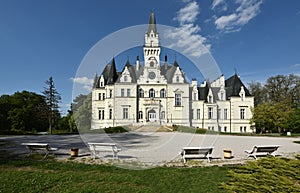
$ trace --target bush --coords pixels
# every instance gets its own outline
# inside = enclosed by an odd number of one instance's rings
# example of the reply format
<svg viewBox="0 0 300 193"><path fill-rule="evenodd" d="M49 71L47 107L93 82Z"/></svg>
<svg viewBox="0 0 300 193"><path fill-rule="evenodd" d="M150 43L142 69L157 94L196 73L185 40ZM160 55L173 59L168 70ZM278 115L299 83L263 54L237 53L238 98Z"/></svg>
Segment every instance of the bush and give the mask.
<svg viewBox="0 0 300 193"><path fill-rule="evenodd" d="M120 133L129 132L127 130L122 127L118 126L116 127L112 127L106 128L104 129L105 133Z"/></svg>

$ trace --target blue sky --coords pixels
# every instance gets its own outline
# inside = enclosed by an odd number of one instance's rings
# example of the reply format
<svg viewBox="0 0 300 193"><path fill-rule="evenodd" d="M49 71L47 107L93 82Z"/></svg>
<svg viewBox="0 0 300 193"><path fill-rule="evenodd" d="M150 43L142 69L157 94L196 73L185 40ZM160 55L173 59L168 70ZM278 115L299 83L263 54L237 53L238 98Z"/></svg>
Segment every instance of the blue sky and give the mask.
<svg viewBox="0 0 300 193"><path fill-rule="evenodd" d="M45 85L45 81L52 75L57 89L62 95L62 113L66 112L72 100L73 80L87 87L90 82L89 78L75 78L77 69L87 52L101 39L118 30L128 27L147 23L150 11L154 10L158 24L172 26L179 30L174 32L180 38L180 32L184 31L191 34L185 40L190 47L197 47L197 43L201 43L208 49L218 65L221 71L227 78L234 74L235 68L245 83L256 81L264 82L268 77L280 74L295 74L300 75L300 0L294 0L194 0L154 0L150 1L136 0L113 0L101 1L90 0L86 1L80 0L0 0L0 94L12 94L17 91L27 90L40 93ZM121 65L126 62L123 57L116 63ZM131 61L135 60L135 56L128 56ZM145 34L136 34L137 37L143 37ZM172 64L174 59L170 56L169 60ZM188 52L196 51L183 48ZM97 68L95 72L102 73Z"/></svg>

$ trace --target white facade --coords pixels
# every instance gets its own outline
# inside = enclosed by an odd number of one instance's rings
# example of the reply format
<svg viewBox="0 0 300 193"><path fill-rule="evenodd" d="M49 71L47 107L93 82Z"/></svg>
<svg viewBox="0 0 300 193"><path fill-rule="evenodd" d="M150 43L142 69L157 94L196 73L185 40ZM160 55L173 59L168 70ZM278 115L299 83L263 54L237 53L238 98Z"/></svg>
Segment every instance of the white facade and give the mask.
<svg viewBox="0 0 300 193"><path fill-rule="evenodd" d="M94 86L92 93L92 129L97 129L125 125L147 124L168 125L176 124L225 132L252 132L249 121L252 116L251 109L254 105L254 99L241 81L239 77L235 75L226 80L223 75L211 83L204 82L199 87L196 79L189 83L176 61L171 66L167 61L166 56L164 64L160 64L160 57L159 34L157 33L155 19L151 12L148 29L145 35L145 44L143 50L144 60L142 65L138 57L135 65L131 65L128 60L121 73L116 71L114 58L111 63L106 66L100 77L96 76Z"/></svg>

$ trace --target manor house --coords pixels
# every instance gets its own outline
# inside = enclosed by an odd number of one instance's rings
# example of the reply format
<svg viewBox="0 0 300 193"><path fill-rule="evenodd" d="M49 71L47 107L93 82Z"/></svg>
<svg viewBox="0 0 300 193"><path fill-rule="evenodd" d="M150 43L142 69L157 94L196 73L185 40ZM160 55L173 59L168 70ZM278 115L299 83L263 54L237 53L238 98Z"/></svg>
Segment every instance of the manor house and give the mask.
<svg viewBox="0 0 300 193"><path fill-rule="evenodd" d="M128 59L121 72L116 71L116 64L114 59L106 66L100 76L96 75L92 93L92 129L97 129L125 125L143 125L147 124L166 125L172 125L174 124L225 132L252 132L252 128L249 122L252 116L251 109L254 105L254 98L250 94L238 75L236 74L225 80L224 75L220 75L219 78L211 82L203 81L200 85L195 78L189 83L186 77L180 66L176 60L172 64L168 63L167 55L161 63L161 50L154 12L151 12L149 21L148 28L145 34L145 43L143 47L143 62L137 57L135 64L131 64Z"/></svg>

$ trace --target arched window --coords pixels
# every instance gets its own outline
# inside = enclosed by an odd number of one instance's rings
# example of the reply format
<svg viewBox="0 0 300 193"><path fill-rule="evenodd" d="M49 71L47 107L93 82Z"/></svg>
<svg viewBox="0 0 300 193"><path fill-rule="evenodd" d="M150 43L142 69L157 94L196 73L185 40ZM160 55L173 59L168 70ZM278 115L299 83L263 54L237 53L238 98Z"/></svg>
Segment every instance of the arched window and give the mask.
<svg viewBox="0 0 300 193"><path fill-rule="evenodd" d="M161 89L160 92L160 96L161 98L165 98L166 97L166 93L165 89Z"/></svg>
<svg viewBox="0 0 300 193"><path fill-rule="evenodd" d="M141 98L145 97L144 96L144 90L140 88L139 91L138 96Z"/></svg>
<svg viewBox="0 0 300 193"><path fill-rule="evenodd" d="M139 111L138 117L139 119L143 119L143 112L141 111Z"/></svg>
<svg viewBox="0 0 300 193"><path fill-rule="evenodd" d="M155 91L152 87L149 91L149 98L154 98L155 96Z"/></svg>
<svg viewBox="0 0 300 193"><path fill-rule="evenodd" d="M161 119L165 119L165 111L162 111L161 114Z"/></svg>

